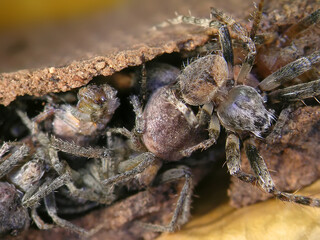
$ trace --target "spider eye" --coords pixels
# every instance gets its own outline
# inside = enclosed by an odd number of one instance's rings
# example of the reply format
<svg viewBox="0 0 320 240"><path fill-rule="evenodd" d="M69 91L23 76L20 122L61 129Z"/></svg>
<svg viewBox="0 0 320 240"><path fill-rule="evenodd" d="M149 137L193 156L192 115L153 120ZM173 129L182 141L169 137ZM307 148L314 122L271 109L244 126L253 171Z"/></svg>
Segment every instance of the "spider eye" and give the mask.
<svg viewBox="0 0 320 240"><path fill-rule="evenodd" d="M102 89L99 89L99 91L97 91L93 99L93 101L94 103L99 105L103 105L107 100L105 93Z"/></svg>

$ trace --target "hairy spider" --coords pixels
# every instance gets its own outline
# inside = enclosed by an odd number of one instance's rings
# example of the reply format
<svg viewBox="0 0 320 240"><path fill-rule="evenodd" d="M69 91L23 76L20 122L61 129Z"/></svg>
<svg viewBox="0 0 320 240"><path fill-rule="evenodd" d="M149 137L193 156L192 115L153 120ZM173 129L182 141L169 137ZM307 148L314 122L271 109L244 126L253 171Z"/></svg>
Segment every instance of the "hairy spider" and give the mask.
<svg viewBox="0 0 320 240"><path fill-rule="evenodd" d="M90 200L97 203L109 203L116 199L116 195L115 191L109 189L103 188L100 182L100 177L109 177L114 174L109 170L113 168L108 166L108 170L104 171L107 167L106 164L112 164L112 161L108 161L110 157L110 150L89 148L82 148L80 152L84 156L88 156L92 157L99 156L99 160L95 159L87 160L84 166L78 166L75 170L69 167L67 161L60 159L57 151L53 148L47 135L39 129L38 124L53 115L53 132L61 138L80 143L85 143L94 137L104 128L111 118L115 110L119 105L119 101L116 95L116 91L107 84L99 86L93 85L89 85L80 89L78 93L78 102L76 107L69 105L63 105L54 107L47 107L45 111L37 116L33 121L28 118L26 114L20 111L17 112L24 123L32 133L32 142L30 147L23 145L17 149L18 142L10 144L6 143L1 147L0 178L10 182L20 191L23 196L20 203L20 208L32 208L32 219L40 229L47 229L53 227L53 225L44 223L38 215L36 209L39 205L39 201L43 198L45 206L47 212L54 222L59 225L81 234L87 234L87 231L74 225L67 221L58 217L56 208L55 195L53 191L65 185L68 189L71 195L79 199ZM124 155L122 148L127 149L118 141L116 141L117 148L113 149L114 159L119 155ZM97 205L97 204L88 203L86 208ZM14 144L15 148L9 146ZM113 148L113 145L107 146Z"/></svg>
<svg viewBox="0 0 320 240"><path fill-rule="evenodd" d="M37 124L52 116L54 117L52 124L53 128L52 132L59 138L75 142L78 144L83 145L91 141L103 130L108 122L109 122L115 111L120 105L119 99L116 97L117 91L108 85L109 84L97 85L93 84L80 88L77 95L78 99L77 105L75 106L65 104L58 106L54 106L48 105L43 112L33 119Z"/></svg>
<svg viewBox="0 0 320 240"><path fill-rule="evenodd" d="M190 16L178 16L169 22L173 24L187 23L201 26L201 27L218 29L218 32L222 54L211 54L199 58L184 68L177 78L176 82L159 88L152 94L143 110L136 96L132 96L131 100L136 116L136 126L131 132L124 128L111 130L112 132L122 134L131 140L136 149L148 153L148 158L141 157L140 163L131 170L103 181L106 185L113 184L134 179L148 168L159 164L159 159L166 161L176 161L191 154L198 149L207 149L215 143L220 133L220 124L227 130L226 151L226 162L230 174L245 182L253 184L257 183L267 192L282 200L310 206L320 207L320 200L281 191L276 188L265 163L258 151L253 141L254 137L260 138L271 126L275 118L272 111L266 109L265 101L274 103L280 101L288 103L320 95L320 79L315 81L277 90L275 89L310 69L312 65L320 62L320 50L288 64L270 75L255 87L237 84L244 82L251 70L256 53L254 39L261 17L263 1L261 2L255 16L254 24L250 33L233 19L222 12L212 8L211 13L216 19L201 19ZM186 184L182 191L171 221L168 226L161 226L150 224L144 225L153 230L160 231L173 231L187 220L189 201L191 190L188 184L190 176L185 173ZM232 44L228 28L230 28L245 45L248 52L236 79L233 72L234 65ZM253 172L253 175L243 172L240 166L240 140L241 138ZM313 22L318 22L320 15L318 9L313 16ZM193 113L192 106L199 106L198 114ZM209 138L205 137L207 131Z"/></svg>

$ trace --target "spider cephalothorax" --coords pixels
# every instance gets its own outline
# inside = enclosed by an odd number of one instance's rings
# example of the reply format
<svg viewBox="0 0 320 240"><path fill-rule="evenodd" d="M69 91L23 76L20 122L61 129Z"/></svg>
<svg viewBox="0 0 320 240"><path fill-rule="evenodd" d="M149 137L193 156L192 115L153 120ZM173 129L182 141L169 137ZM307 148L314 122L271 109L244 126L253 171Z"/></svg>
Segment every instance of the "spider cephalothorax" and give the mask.
<svg viewBox="0 0 320 240"><path fill-rule="evenodd" d="M259 93L253 88L249 86L242 85L238 85L230 90L228 94L224 100L218 105L217 112L220 121L223 126L228 130L235 132L243 131L247 131L252 133L257 136L261 136L271 125L272 120L274 120L272 113L268 111L265 107L263 99Z"/></svg>

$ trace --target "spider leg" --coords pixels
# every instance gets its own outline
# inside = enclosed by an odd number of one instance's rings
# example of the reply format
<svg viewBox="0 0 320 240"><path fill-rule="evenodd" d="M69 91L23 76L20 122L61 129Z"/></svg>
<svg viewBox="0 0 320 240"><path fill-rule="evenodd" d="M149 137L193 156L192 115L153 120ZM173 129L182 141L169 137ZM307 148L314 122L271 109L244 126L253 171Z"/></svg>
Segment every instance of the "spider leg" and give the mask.
<svg viewBox="0 0 320 240"><path fill-rule="evenodd" d="M178 99L174 92L170 89L169 89L165 92L166 94L166 96L165 96L168 102L169 102L174 106L183 114L185 118L188 122L190 126L196 126L200 123L199 122L193 111L182 102Z"/></svg>
<svg viewBox="0 0 320 240"><path fill-rule="evenodd" d="M54 227L56 225L50 224L48 224L43 221L38 214L36 210L36 207L32 207L31 211L31 215L34 222L39 229L44 229L42 230L49 229L50 229Z"/></svg>
<svg viewBox="0 0 320 240"><path fill-rule="evenodd" d="M232 43L229 31L226 25L222 25L219 29L219 39L221 47L223 54L223 56L227 63L228 67L228 79L233 79L234 75L233 73L234 61L234 57L233 52ZM235 83L231 84L234 85L234 84Z"/></svg>
<svg viewBox="0 0 320 240"><path fill-rule="evenodd" d="M64 228L66 228L81 235L85 235L89 233L84 229L75 225L70 222L60 218L57 214L55 199L54 193L51 192L51 193L44 198L44 201L46 209L49 215L56 224Z"/></svg>
<svg viewBox="0 0 320 240"><path fill-rule="evenodd" d="M140 136L134 131L132 131L132 132L127 129L123 127L124 128L112 128L108 129L108 132L113 133L119 134L124 136L128 138L132 144L133 149L139 151L147 150L143 144L140 139ZM136 117L136 119L140 119L140 117ZM140 125L138 124L136 123L136 125Z"/></svg>
<svg viewBox="0 0 320 240"><path fill-rule="evenodd" d="M111 159L101 158L101 165L100 178L102 178L106 175L109 177L115 175L118 162L119 162L123 159L118 159L121 158L113 155L115 154L113 154ZM110 148L113 149L120 148L121 150L125 149L125 147L122 143L122 142L117 141L114 136L113 136L111 132L107 131L106 134L106 140L107 142L106 147L110 149ZM125 154L121 154L121 156L123 155ZM102 172L102 176L101 174Z"/></svg>
<svg viewBox="0 0 320 240"><path fill-rule="evenodd" d="M320 9L318 9L306 17L302 19L297 23L288 28L282 35L280 38L280 39L284 41L282 42L281 46L288 46L291 42L294 37L300 33L304 31L314 24L316 24L320 23Z"/></svg>
<svg viewBox="0 0 320 240"><path fill-rule="evenodd" d="M130 131L125 128L112 128L107 130L109 131L107 132L120 134L130 139L133 149L139 151L144 151L146 150L144 145L143 144L140 139L140 135L144 133L145 129L145 124L143 116L143 110L140 102L137 96L133 95L131 96L130 97L130 101L133 107L133 109L135 113L135 126L133 130L134 131ZM146 73L144 68L143 78L146 78ZM147 79L143 79L144 82Z"/></svg>
<svg viewBox="0 0 320 240"><path fill-rule="evenodd" d="M70 177L61 185L66 185L72 195L78 197L88 200L97 202L102 203L107 203L107 204L113 201L115 197L112 195L112 191L108 192L105 196L102 196L91 189L81 189L77 188L73 182L77 182L79 179L91 181L88 179L92 176L87 176L90 174L84 173L83 176L77 172L71 169L67 164L63 164L58 157L58 154L56 150L51 148L49 151L50 158L51 164L60 176L66 175ZM67 144L69 143L65 142L63 143ZM85 177L87 179L81 179Z"/></svg>
<svg viewBox="0 0 320 240"><path fill-rule="evenodd" d="M140 185L149 185L152 180L157 172L160 168L162 164L151 152L146 152L126 161L120 163L118 169L119 174L111 177L100 182L106 186L112 186L112 187L116 184L129 182L130 180L134 180L135 178L139 178Z"/></svg>
<svg viewBox="0 0 320 240"><path fill-rule="evenodd" d="M112 152L111 150L105 148L101 148L83 147L71 142L65 141L61 139L51 136L51 137L50 141L52 146L58 150L61 151L68 153L72 155L84 157L89 158L111 158Z"/></svg>
<svg viewBox="0 0 320 240"><path fill-rule="evenodd" d="M310 206L320 207L320 199L312 198L308 197L280 191L276 188L265 163L262 157L259 153L252 140L253 139L249 139L244 142L246 153L250 163L252 169L258 179L259 185L267 192L273 195L277 198L283 201L293 202L299 204Z"/></svg>
<svg viewBox="0 0 320 240"><path fill-rule="evenodd" d="M133 107L134 113L135 111L135 118L136 116L135 123L134 132L138 135L143 134L145 130L144 128L145 124L144 123L143 112L141 104L137 96L133 95L131 96L130 97L130 101Z"/></svg>
<svg viewBox="0 0 320 240"><path fill-rule="evenodd" d="M46 106L44 111L39 114L35 117L34 116L33 121L37 123L38 124L53 116L54 116L55 112L56 114L56 109L51 106L48 107Z"/></svg>
<svg viewBox="0 0 320 240"><path fill-rule="evenodd" d="M286 65L267 77L259 84L259 88L264 91L269 91L274 89L288 81L289 81L297 77L307 71L311 69L313 65L320 62L320 51L317 51L309 55L298 59Z"/></svg>
<svg viewBox="0 0 320 240"><path fill-rule="evenodd" d="M233 176L234 176L245 182L252 183L252 184L257 182L257 178L254 176L250 174L246 173L241 170L240 146L239 138L234 134L233 133L229 133L226 142L226 161L229 173Z"/></svg>
<svg viewBox="0 0 320 240"><path fill-rule="evenodd" d="M97 160L95 161L100 161L101 168L97 169L99 174L99 178L103 179L105 175L108 176L113 175L115 172L115 161L113 157L114 153L112 150L104 148L83 147L71 142L65 141L61 139L56 138L53 136L51 136L51 143L53 147L60 151L62 151L71 154L75 156L79 156L89 158L93 158Z"/></svg>
<svg viewBox="0 0 320 240"><path fill-rule="evenodd" d="M282 89L276 90L268 94L268 97L272 103L281 102L287 102L303 100L304 99L314 97L320 95L320 79L306 83L299 84Z"/></svg>
<svg viewBox="0 0 320 240"><path fill-rule="evenodd" d="M289 117L290 113L294 111L294 110L298 104L291 104L285 108L281 110L280 114L273 128L271 133L266 137L266 142L269 144L275 143L276 139L281 138L281 134L282 130L286 123Z"/></svg>
<svg viewBox="0 0 320 240"><path fill-rule="evenodd" d="M140 86L140 96L142 96L142 100L143 104L145 104L147 96L147 76L146 63L145 65L146 60L144 55L143 53L141 57L142 65L141 71Z"/></svg>
<svg viewBox="0 0 320 240"><path fill-rule="evenodd" d="M1 147L0 150L0 160L8 151L9 153L10 147L11 149L11 144L7 143L9 142L4 142Z"/></svg>
<svg viewBox="0 0 320 240"><path fill-rule="evenodd" d="M254 16L253 23L252 27L250 31L250 37L251 39L255 39L257 31L259 27L261 20L262 16L262 12L264 4L264 0L260 0L257 11L255 11Z"/></svg>
<svg viewBox="0 0 320 240"><path fill-rule="evenodd" d="M254 63L255 56L256 54L256 48L253 39L251 39L249 34L245 28L244 28L239 24L230 16L214 8L211 8L211 14L219 20L226 24L230 27L232 31L236 33L238 37L243 43L247 45L247 48L249 52L242 65L238 76L237 81L242 82L247 76L251 70ZM259 5L259 7L258 11L256 14L257 18L255 18L254 27L254 28L258 28L261 18L259 15L261 11L263 3ZM251 33L254 34L256 33Z"/></svg>
<svg viewBox="0 0 320 240"><path fill-rule="evenodd" d="M198 18L191 16L177 15L177 17L172 19L169 19L167 20L170 24L175 25L184 23L188 24L195 25L205 28L207 28L209 27L211 22L212 22L212 19L204 18ZM163 25L166 26L168 25Z"/></svg>
<svg viewBox="0 0 320 240"><path fill-rule="evenodd" d="M101 203L95 202L89 202L84 205L78 206L69 207L71 206L63 207L59 207L58 210L59 214L63 214L72 215L81 214L85 212L87 212L97 207Z"/></svg>
<svg viewBox="0 0 320 240"><path fill-rule="evenodd" d="M0 179L7 174L15 167L17 163L27 156L29 152L29 148L27 146L23 145L22 145L6 159L0 164ZM3 144L0 150L1 153L4 154L10 149L9 144L5 143L6 144Z"/></svg>
<svg viewBox="0 0 320 240"><path fill-rule="evenodd" d="M226 25L219 22L217 24L218 28L219 40L220 44L224 59L226 60L228 67L228 75L229 73L228 79L233 79L233 73L234 59L233 52L232 43L229 31Z"/></svg>
<svg viewBox="0 0 320 240"><path fill-rule="evenodd" d="M216 114L215 113L205 112L207 111L203 108L200 109L201 112L199 112L205 114L210 117L208 129L209 135L209 139L207 139L194 146L188 148L181 151L181 154L184 156L190 156L192 153L193 152L199 149L203 149L204 150L215 144L219 136L220 132L220 123L218 118ZM204 107L206 106L205 104Z"/></svg>
<svg viewBox="0 0 320 240"><path fill-rule="evenodd" d="M185 181L181 191L172 217L170 223L166 226L141 222L138 223L143 227L153 231L162 232L173 232L188 221L190 214L190 209L192 190L192 177L190 171L184 168L174 168L176 169L171 169L165 172L161 177L161 183L164 183L173 181L177 181L181 179L185 179Z"/></svg>
<svg viewBox="0 0 320 240"><path fill-rule="evenodd" d="M70 181L70 175L67 173L61 175L55 179L48 178L47 181L40 186L38 190L34 191L36 190L33 188L29 189L25 194L22 199L22 202L23 206L27 207L31 207L37 205L41 199L42 199L49 194L55 190L66 184L66 183Z"/></svg>

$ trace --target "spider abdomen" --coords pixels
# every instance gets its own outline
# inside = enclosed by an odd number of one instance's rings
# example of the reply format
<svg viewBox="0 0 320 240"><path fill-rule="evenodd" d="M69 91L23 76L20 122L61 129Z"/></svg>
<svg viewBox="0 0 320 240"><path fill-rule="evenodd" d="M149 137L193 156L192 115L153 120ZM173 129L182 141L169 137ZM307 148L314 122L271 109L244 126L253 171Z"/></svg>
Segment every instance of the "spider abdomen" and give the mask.
<svg viewBox="0 0 320 240"><path fill-rule="evenodd" d="M163 159L173 161L181 159L183 156L180 151L186 148L194 145L204 140L205 138L205 129L200 128L190 124L183 113L178 110L179 109L167 100L166 93L168 90L168 86L161 88L152 95L148 102L144 111L145 127L145 131L142 137L144 143L148 150L157 156Z"/></svg>

